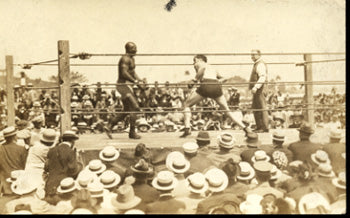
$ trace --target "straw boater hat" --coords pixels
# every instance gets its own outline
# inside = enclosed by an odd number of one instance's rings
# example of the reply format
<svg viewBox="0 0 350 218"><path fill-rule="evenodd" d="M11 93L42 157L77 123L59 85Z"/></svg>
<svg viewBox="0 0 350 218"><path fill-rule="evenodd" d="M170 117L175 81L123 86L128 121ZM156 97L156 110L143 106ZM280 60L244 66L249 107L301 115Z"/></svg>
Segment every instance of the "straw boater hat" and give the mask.
<svg viewBox="0 0 350 218"><path fill-rule="evenodd" d="M276 141L284 141L285 139L285 135L283 134L281 134L283 133L279 131L275 131L272 136L272 139Z"/></svg>
<svg viewBox="0 0 350 218"><path fill-rule="evenodd" d="M128 184L124 184L120 186L117 191L117 196L111 200L112 205L119 209L123 210L127 210L132 208L136 206L141 202L141 198L140 198L137 196L135 196L134 190L132 186Z"/></svg>
<svg viewBox="0 0 350 218"><path fill-rule="evenodd" d="M255 194L249 194L248 196L247 194L246 200L241 203L240 204L240 210L242 213L243 214L261 214L263 213L263 209L261 204L260 203L263 198L261 195Z"/></svg>
<svg viewBox="0 0 350 218"><path fill-rule="evenodd" d="M66 130L62 135L62 138L65 140L78 140L79 138L79 137L74 131L70 130Z"/></svg>
<svg viewBox="0 0 350 218"><path fill-rule="evenodd" d="M344 189L345 191L346 187L346 176L345 172L341 172L339 173L337 178L333 178L332 180L332 184L336 187L342 189Z"/></svg>
<svg viewBox="0 0 350 218"><path fill-rule="evenodd" d="M10 177L5 180L9 183L15 182L24 172L24 170L13 170L12 172L11 170Z"/></svg>
<svg viewBox="0 0 350 218"><path fill-rule="evenodd" d="M83 188L87 188L89 184L98 180L98 176L94 173L89 170L85 169L81 171L80 172L77 177L76 182L76 186L78 190L82 189Z"/></svg>
<svg viewBox="0 0 350 218"><path fill-rule="evenodd" d="M233 135L229 133L221 133L223 134L219 135L219 146L227 149L232 149L234 146L235 139Z"/></svg>
<svg viewBox="0 0 350 218"><path fill-rule="evenodd" d="M322 150L317 150L315 153L311 154L311 158L314 163L318 165L320 165L322 163L326 163L330 164L330 160L328 156L327 152L326 152Z"/></svg>
<svg viewBox="0 0 350 218"><path fill-rule="evenodd" d="M328 163L323 163L319 164L317 168L318 172L318 175L324 177L335 177L335 174L333 170L332 171L332 166Z"/></svg>
<svg viewBox="0 0 350 218"><path fill-rule="evenodd" d="M276 165L272 165L272 169L270 171L271 175L270 180L274 181L281 177L282 175L282 171L278 169Z"/></svg>
<svg viewBox="0 0 350 218"><path fill-rule="evenodd" d="M40 136L40 141L47 142L55 142L57 134L56 136L56 133L54 129L45 129L41 135Z"/></svg>
<svg viewBox="0 0 350 218"><path fill-rule="evenodd" d="M258 138L258 134L253 132L252 133L248 133L247 135L247 139L245 140L247 144L248 147L256 148L260 146L261 144L260 140Z"/></svg>
<svg viewBox="0 0 350 218"><path fill-rule="evenodd" d="M258 150L254 152L254 156L251 159L253 163L257 161L268 161L266 162L270 161L270 156L267 155L265 151L261 150Z"/></svg>
<svg viewBox="0 0 350 218"><path fill-rule="evenodd" d="M318 207L318 206L322 206L327 210L322 213L328 213L330 210L330 204L328 200L321 194L317 192L310 192L312 193L308 193L301 197L298 204L298 209L300 214L308 214L308 210L309 211ZM314 209L311 213L315 213Z"/></svg>
<svg viewBox="0 0 350 218"><path fill-rule="evenodd" d="M328 136L331 138L336 139L340 139L344 136L342 136L342 131L339 129L333 129L329 132Z"/></svg>
<svg viewBox="0 0 350 218"><path fill-rule="evenodd" d="M96 173L97 175L100 174L106 170L106 165L102 163L102 161L98 159L94 159L93 161L92 159L86 167L86 169L90 170L92 172Z"/></svg>
<svg viewBox="0 0 350 218"><path fill-rule="evenodd" d="M203 193L207 191L209 187L208 183L206 180L205 175L199 172L196 172L196 173L189 175L186 179L186 186L188 189L190 191L194 193L199 193L197 194Z"/></svg>
<svg viewBox="0 0 350 218"><path fill-rule="evenodd" d="M8 137L13 136L17 134L17 130L14 126L10 126L6 128L3 130L3 135L5 139Z"/></svg>
<svg viewBox="0 0 350 218"><path fill-rule="evenodd" d="M71 102L71 107L73 108L78 107L78 103L76 102Z"/></svg>
<svg viewBox="0 0 350 218"><path fill-rule="evenodd" d="M101 150L99 154L99 158L103 161L109 162L117 160L120 154L118 150L113 146L107 146L105 147Z"/></svg>
<svg viewBox="0 0 350 218"><path fill-rule="evenodd" d="M131 166L131 171L132 169L133 173L141 175L147 175L152 173L153 172L153 168L143 159L141 159L133 166Z"/></svg>
<svg viewBox="0 0 350 218"><path fill-rule="evenodd" d="M271 171L273 167L271 166L274 166L270 163L266 161L258 161L254 163L253 166L256 172L256 173L267 174L271 174Z"/></svg>
<svg viewBox="0 0 350 218"><path fill-rule="evenodd" d="M27 172L23 172L17 179L17 180L11 183L11 188L12 192L18 195L22 195L30 193L34 191L38 186L39 185L35 182L32 182L34 176Z"/></svg>
<svg viewBox="0 0 350 218"><path fill-rule="evenodd" d="M97 198L102 197L109 193L109 191L108 190L104 188L103 184L98 181L90 183L89 183L87 188L90 193L91 197L93 198Z"/></svg>
<svg viewBox="0 0 350 218"><path fill-rule="evenodd" d="M170 153L169 153L166 159L166 164L167 168L175 173L182 174L180 173L185 173L190 167L190 163L181 152L175 151Z"/></svg>
<svg viewBox="0 0 350 218"><path fill-rule="evenodd" d="M166 170L158 172L157 176L152 180L152 186L158 190L162 191L166 191L174 189L177 186L178 182L177 178L175 178L174 173L170 171Z"/></svg>
<svg viewBox="0 0 350 218"><path fill-rule="evenodd" d="M237 179L240 180L250 180L255 177L255 172L251 165L248 162L242 161L239 164L240 169L240 173L241 174L237 175Z"/></svg>
<svg viewBox="0 0 350 218"><path fill-rule="evenodd" d="M192 155L190 154L196 154L198 150L198 146L199 147L197 143L193 142L188 142L184 143L182 147L183 147L184 153Z"/></svg>
<svg viewBox="0 0 350 218"><path fill-rule="evenodd" d="M57 192L60 193L68 193L74 191L76 188L76 184L73 178L69 177L62 179L58 188L57 187Z"/></svg>
<svg viewBox="0 0 350 218"><path fill-rule="evenodd" d="M220 192L224 190L228 185L228 177L224 171L220 169L216 168L212 168L205 173L205 176L208 182L209 186L209 190L213 192Z"/></svg>
<svg viewBox="0 0 350 218"><path fill-rule="evenodd" d="M115 187L120 183L121 179L121 178L118 174L111 170L106 170L99 176L100 182L103 184L104 188L108 189L111 188Z"/></svg>

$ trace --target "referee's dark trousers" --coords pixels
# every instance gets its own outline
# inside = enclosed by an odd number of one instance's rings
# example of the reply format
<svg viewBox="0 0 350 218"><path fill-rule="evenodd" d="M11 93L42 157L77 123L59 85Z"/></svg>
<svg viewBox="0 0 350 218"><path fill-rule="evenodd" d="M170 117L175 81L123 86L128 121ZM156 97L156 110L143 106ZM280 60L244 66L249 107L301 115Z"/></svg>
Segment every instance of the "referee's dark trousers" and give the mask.
<svg viewBox="0 0 350 218"><path fill-rule="evenodd" d="M264 90L264 86L263 86L259 88L253 96L252 105L252 109L267 109L266 104L266 100ZM268 129L268 114L267 110L263 110L265 111L253 111L254 116L256 124L258 130L262 130L267 131Z"/></svg>

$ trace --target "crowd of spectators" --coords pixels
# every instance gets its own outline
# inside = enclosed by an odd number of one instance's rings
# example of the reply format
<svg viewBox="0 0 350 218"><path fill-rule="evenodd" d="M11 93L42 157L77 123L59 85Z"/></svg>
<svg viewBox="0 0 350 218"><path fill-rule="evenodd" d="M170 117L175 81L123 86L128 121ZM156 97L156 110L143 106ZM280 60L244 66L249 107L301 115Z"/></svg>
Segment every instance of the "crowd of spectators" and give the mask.
<svg viewBox="0 0 350 218"><path fill-rule="evenodd" d="M183 120L182 107L183 102L194 89L170 86L168 82L161 86L156 82L154 86L133 86L139 104L144 113L140 113L138 122L140 131L181 131L183 127ZM88 131L92 132L103 131L101 122L107 123L115 111L122 111L123 105L120 94L112 87L107 88L98 83L94 88L86 85L73 84L71 99L72 127L78 129L80 133ZM21 120L31 121L36 114L43 114L44 127L57 128L59 124L59 102L57 90L47 89L33 89L33 85L29 83L26 88L18 85L14 86L15 94L15 107L16 121ZM285 93L278 91L270 91L267 96L270 129L289 128L298 128L306 115L306 107L303 98L294 98ZM222 113L214 100L208 98L193 107L192 130L213 130L236 129L240 128ZM315 125L327 128L335 127L345 129L345 107L337 109L315 109ZM231 109L241 108L244 122L250 124L251 128L255 127L254 115L250 109L251 101L241 98L239 91L233 87L225 89L225 96ZM345 105L345 94L339 94L333 89L331 94L321 93L313 98L315 104L327 106L333 105ZM1 93L1 119L0 130L6 127L6 93L2 88ZM127 118L114 127L114 132L124 131L129 127Z"/></svg>
<svg viewBox="0 0 350 218"><path fill-rule="evenodd" d="M78 133L70 129L61 134L53 129L42 127L44 123L42 116L37 116L29 122L20 119L16 126L10 126L1 131L0 140L0 195L1 214L342 214L346 213L346 166L345 143L341 142L344 137L340 129L332 129L329 133L329 143L322 144L311 142L310 138L314 133L313 127L305 122L298 128L299 140L286 144L284 132L276 129L272 134L272 144L262 144L257 133L248 133L244 144L237 144L234 134L222 131L216 141L211 137L209 131L199 131L195 140L190 139L180 147L152 148L141 142L135 148L123 149L110 145L100 149L85 151L77 151L75 145L79 138Z"/></svg>

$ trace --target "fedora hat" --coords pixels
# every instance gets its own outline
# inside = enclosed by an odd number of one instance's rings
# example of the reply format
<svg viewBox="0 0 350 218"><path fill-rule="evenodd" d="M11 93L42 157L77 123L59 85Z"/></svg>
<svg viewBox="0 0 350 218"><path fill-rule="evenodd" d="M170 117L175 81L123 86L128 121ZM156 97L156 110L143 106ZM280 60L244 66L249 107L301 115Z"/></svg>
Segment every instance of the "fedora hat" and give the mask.
<svg viewBox="0 0 350 218"><path fill-rule="evenodd" d="M53 129L45 129L40 136L40 141L47 142L54 142L56 139L56 135L57 137L56 131Z"/></svg>
<svg viewBox="0 0 350 218"><path fill-rule="evenodd" d="M258 161L268 161L266 162L270 161L270 156L267 155L265 151L261 150L258 150L254 152L254 156L251 159L253 163L257 162Z"/></svg>
<svg viewBox="0 0 350 218"><path fill-rule="evenodd" d="M270 179L270 180L274 181L281 177L282 175L282 171L277 168L276 165L272 165L272 167L270 171L271 176Z"/></svg>
<svg viewBox="0 0 350 218"><path fill-rule="evenodd" d="M124 184L120 186L117 191L117 196L111 200L112 205L119 209L123 210L127 210L132 208L136 206L141 202L141 198L135 195L134 190L132 186L128 184Z"/></svg>
<svg viewBox="0 0 350 218"><path fill-rule="evenodd" d="M80 171L77 177L76 182L76 186L78 190L85 188L87 188L89 184L98 180L98 176L94 173L89 170L85 169L81 170L83 171Z"/></svg>
<svg viewBox="0 0 350 218"><path fill-rule="evenodd" d="M332 166L328 163L323 163L319 164L317 168L318 174L319 176L326 177L335 177L335 174L333 170L332 171Z"/></svg>
<svg viewBox="0 0 350 218"><path fill-rule="evenodd" d="M100 174L106 170L106 165L102 163L102 161L98 159L94 159L93 161L92 159L86 167L86 169L90 170L92 172L98 174L96 175Z"/></svg>
<svg viewBox="0 0 350 218"><path fill-rule="evenodd" d="M328 155L327 152L326 152L322 150L317 150L315 153L311 154L311 158L314 163L318 165L320 165L322 163L326 163L330 164L330 160Z"/></svg>
<svg viewBox="0 0 350 218"><path fill-rule="evenodd" d="M209 169L205 174L205 176L207 180L209 185L208 189L213 192L220 192L227 188L228 184L228 177L224 171L220 169L216 168L211 168L213 169Z"/></svg>
<svg viewBox="0 0 350 218"><path fill-rule="evenodd" d="M205 175L199 172L197 172L190 175L186 178L186 186L188 189L190 191L194 193L198 193L198 194L206 192L208 190L209 186L207 181Z"/></svg>
<svg viewBox="0 0 350 218"><path fill-rule="evenodd" d="M239 207L242 214L261 214L263 213L263 209L261 204L259 203L261 202L263 198L261 195L255 194L249 194L248 196L247 194L246 200L240 203Z"/></svg>
<svg viewBox="0 0 350 218"><path fill-rule="evenodd" d="M177 177L176 179L173 172L167 170L163 170L163 171L158 172L156 177L152 180L152 186L158 190L165 191L174 189L177 186L178 182Z"/></svg>
<svg viewBox="0 0 350 218"><path fill-rule="evenodd" d="M22 170L13 170L12 172L11 170L10 177L5 180L9 183L10 183L14 182L26 171Z"/></svg>
<svg viewBox="0 0 350 218"><path fill-rule="evenodd" d="M242 161L239 164L240 169L240 173L241 174L237 175L237 179L240 180L250 180L255 177L255 172L251 165L248 162Z"/></svg>
<svg viewBox="0 0 350 218"><path fill-rule="evenodd" d="M73 178L71 177L67 177L63 179L62 179L59 186L58 185L57 192L60 193L68 193L74 191L76 188L76 184Z"/></svg>
<svg viewBox="0 0 350 218"><path fill-rule="evenodd" d="M121 178L118 174L111 170L105 170L99 177L100 183L102 183L104 187L105 188L107 189L115 187L120 183L121 179Z"/></svg>
<svg viewBox="0 0 350 218"><path fill-rule="evenodd" d="M255 148L260 146L261 144L260 140L258 138L258 134L253 132L249 132L248 134L247 132L247 137L245 141L246 141L248 147L250 147Z"/></svg>
<svg viewBox="0 0 350 218"><path fill-rule="evenodd" d="M136 164L131 166L131 170L136 174L140 174L144 175L151 174L153 172L153 168L143 159L139 159L139 160Z"/></svg>
<svg viewBox="0 0 350 218"><path fill-rule="evenodd" d="M209 132L205 131L199 131L197 136L196 139L198 141L203 141L210 142L210 137Z"/></svg>
<svg viewBox="0 0 350 218"><path fill-rule="evenodd" d="M197 143L193 142L187 142L183 144L182 147L183 147L184 153L191 154L196 154L198 150L198 146L199 147Z"/></svg>
<svg viewBox="0 0 350 218"><path fill-rule="evenodd" d="M279 131L275 131L272 136L272 139L276 141L284 141L285 139L285 135L283 134L281 134L283 133Z"/></svg>
<svg viewBox="0 0 350 218"><path fill-rule="evenodd" d="M119 151L113 146L107 146L103 148L99 153L99 158L103 161L109 162L117 160L120 155Z"/></svg>
<svg viewBox="0 0 350 218"><path fill-rule="evenodd" d="M300 214L313 214L318 213L316 214L323 213L328 213L330 210L330 204L328 200L321 194L317 192L310 192L312 193L308 193L301 197L298 204L298 209ZM322 206L326 211L315 211L315 210L318 206Z"/></svg>
<svg viewBox="0 0 350 218"><path fill-rule="evenodd" d="M166 164L167 168L175 173L179 174L184 173L190 168L190 163L181 152L175 151L169 153L166 159Z"/></svg>
<svg viewBox="0 0 350 218"><path fill-rule="evenodd" d="M13 136L17 134L17 130L14 126L10 126L6 128L3 130L3 135L5 139L8 137Z"/></svg>
<svg viewBox="0 0 350 218"><path fill-rule="evenodd" d="M344 136L342 136L342 131L339 129L331 129L331 130L328 135L330 139L331 138L336 139L340 139Z"/></svg>
<svg viewBox="0 0 350 218"><path fill-rule="evenodd" d="M338 177L332 179L332 184L336 187L342 189L344 189L345 191L346 187L346 176L345 172L340 172L338 175Z"/></svg>
<svg viewBox="0 0 350 218"><path fill-rule="evenodd" d="M308 134L313 134L314 132L314 130L310 123L305 122L303 123L302 124L298 130L300 132Z"/></svg>
<svg viewBox="0 0 350 218"><path fill-rule="evenodd" d="M67 130L63 133L62 138L64 140L78 140L79 138L79 137L74 131L70 130Z"/></svg>
<svg viewBox="0 0 350 218"><path fill-rule="evenodd" d="M227 149L232 149L234 146L235 139L233 135L229 133L223 133L219 135L219 146Z"/></svg>
<svg viewBox="0 0 350 218"><path fill-rule="evenodd" d="M108 190L104 188L104 186L101 182L97 181L93 182L92 182L88 184L87 189L89 192L91 196L91 198L97 198L102 197L109 193L109 191Z"/></svg>

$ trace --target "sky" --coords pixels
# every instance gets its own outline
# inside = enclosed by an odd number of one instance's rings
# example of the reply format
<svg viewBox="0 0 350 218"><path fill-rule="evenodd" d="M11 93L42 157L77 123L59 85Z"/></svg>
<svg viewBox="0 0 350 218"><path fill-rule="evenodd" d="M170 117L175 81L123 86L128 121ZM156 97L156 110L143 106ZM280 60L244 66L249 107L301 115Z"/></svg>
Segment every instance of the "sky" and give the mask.
<svg viewBox="0 0 350 218"><path fill-rule="evenodd" d="M107 54L112 53L125 53L124 46L127 41L135 41L139 53L248 53L253 49L260 49L263 53L312 52L345 52L345 0L176 0L176 6L169 12L163 8L169 0L18 0L0 0L0 13L2 21L0 25L0 69L5 69L5 55L12 55L15 64L25 64L57 59L57 41L62 40L69 40L70 53L78 53L82 52ZM146 77L149 82L160 81L177 82L192 79L195 74L193 66L137 66L136 71L142 78ZM313 64L313 79L319 81L330 80L345 81L345 61L338 62ZM116 66L104 67L81 67L71 66L69 70L80 72L88 78L88 83L103 82L116 82L118 73ZM292 65L268 65L270 79L279 75L283 81L304 81L304 68ZM193 64L192 56L174 57L147 57L135 56L136 64L161 64L170 63ZM34 66L28 71L15 66L14 72L17 77L20 71L25 71L30 78L41 78L45 80L59 72L57 66ZM249 80L252 65L217 66L218 71L226 77L239 76ZM252 63L250 56L208 56L208 63ZM87 60L71 60L70 64L117 64L119 57L94 56ZM303 62L303 56L262 56L266 62ZM313 60L319 60L345 58L345 55L312 56ZM187 69L191 75L183 74Z"/></svg>

